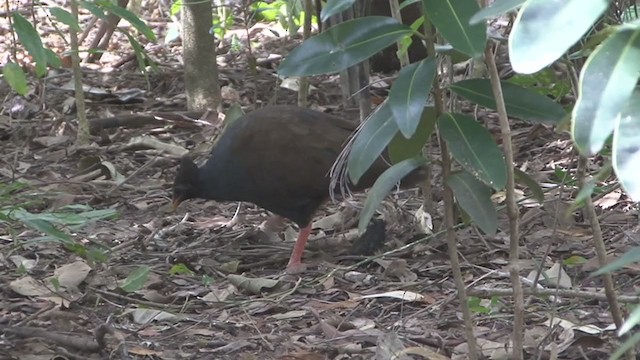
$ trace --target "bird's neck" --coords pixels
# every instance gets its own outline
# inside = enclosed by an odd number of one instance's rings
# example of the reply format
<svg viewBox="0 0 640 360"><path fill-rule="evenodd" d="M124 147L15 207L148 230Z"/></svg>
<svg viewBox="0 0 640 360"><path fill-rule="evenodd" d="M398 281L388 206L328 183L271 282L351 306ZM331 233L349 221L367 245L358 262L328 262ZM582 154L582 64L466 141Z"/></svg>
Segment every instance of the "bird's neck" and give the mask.
<svg viewBox="0 0 640 360"><path fill-rule="evenodd" d="M221 176L223 173L211 164L207 164L199 169L198 180L199 197L204 199L220 201L226 200L224 194L222 181L225 179Z"/></svg>

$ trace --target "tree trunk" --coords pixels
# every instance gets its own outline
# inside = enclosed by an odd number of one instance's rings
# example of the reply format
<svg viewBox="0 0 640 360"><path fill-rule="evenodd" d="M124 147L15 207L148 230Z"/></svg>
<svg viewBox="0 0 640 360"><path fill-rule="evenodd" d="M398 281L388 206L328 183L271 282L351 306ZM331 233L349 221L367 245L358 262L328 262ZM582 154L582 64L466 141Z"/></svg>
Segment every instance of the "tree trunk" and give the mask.
<svg viewBox="0 0 640 360"><path fill-rule="evenodd" d="M210 31L213 22L211 1L190 0L184 3L182 17L183 31L182 35L183 45L183 57L185 73L185 85L187 96L187 105L189 110L193 111L208 110L216 110L221 101L220 89L218 79L214 36Z"/></svg>

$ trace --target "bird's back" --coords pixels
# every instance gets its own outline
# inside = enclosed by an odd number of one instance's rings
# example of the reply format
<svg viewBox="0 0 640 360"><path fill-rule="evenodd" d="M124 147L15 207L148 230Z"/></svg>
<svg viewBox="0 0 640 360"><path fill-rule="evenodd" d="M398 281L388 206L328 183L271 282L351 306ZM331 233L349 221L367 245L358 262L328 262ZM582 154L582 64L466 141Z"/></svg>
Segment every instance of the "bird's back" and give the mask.
<svg viewBox="0 0 640 360"><path fill-rule="evenodd" d="M224 132L214 148L212 155L203 168L205 178L217 178L218 200L249 201L299 223L303 223L309 220L314 210L328 197L329 181L328 173L345 143L356 127L354 123L316 111L293 106L272 106L263 108L247 114L233 122Z"/></svg>

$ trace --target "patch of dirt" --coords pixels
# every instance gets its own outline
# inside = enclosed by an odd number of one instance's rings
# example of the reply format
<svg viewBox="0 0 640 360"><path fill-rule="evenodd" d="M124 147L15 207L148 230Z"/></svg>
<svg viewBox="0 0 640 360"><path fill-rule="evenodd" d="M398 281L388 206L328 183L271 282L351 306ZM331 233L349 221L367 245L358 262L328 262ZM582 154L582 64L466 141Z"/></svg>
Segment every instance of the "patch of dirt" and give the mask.
<svg viewBox="0 0 640 360"><path fill-rule="evenodd" d="M2 87L4 101L0 124L1 208L5 210L0 235L0 280L5 284L0 291L0 358L31 359L62 357L73 359L124 358L183 359L376 359L407 358L466 358L466 340L443 233L430 237L421 234L415 215L422 202L416 189L394 194L380 211L386 224L384 245L373 257L351 252L357 214L345 204L329 204L316 215L317 224L304 257L311 269L300 277L282 276L296 230L289 227L282 232L263 231L269 214L251 204L242 204L235 222L228 226L239 204L189 201L175 213L168 211L172 183L180 152L164 152L139 140L145 138L200 154L220 130L220 119L174 121L104 129L93 136L91 147L74 147L76 128L70 70L57 70L41 83L31 82L34 92L24 99ZM552 285L542 289L539 296L528 296L525 340L528 354L545 358L558 351L561 359L606 359L618 344L614 331L603 330L612 324L598 277L587 277L597 267L590 232L579 211L567 212L577 189L559 185L558 175L576 167L569 138L546 127L517 123L514 129L518 166L545 186L544 207L529 201L521 205L523 250L520 275L533 279L540 264L547 273L539 277L551 279L561 270L563 275L558 281L571 289L556 291ZM178 45L154 47L150 54L159 64L159 69L140 76L131 61L110 72L108 67L131 55L130 46L119 32L101 63L83 68L90 119L146 112L181 112L186 109ZM508 223L502 210L499 234L489 238L470 226L457 231L463 273L470 290L478 340L486 357L500 358L512 332L512 317L508 268ZM276 38L266 25L253 27L254 53L260 65L253 74L247 67L246 49L232 52L224 45L218 59L227 104L237 100L247 111L271 103L296 104L296 92L280 87L270 55L283 55L297 43L287 38ZM598 201L602 225L613 259L631 248L638 239L635 208L618 189ZM310 106L354 118L355 110L343 108L337 76L313 77ZM70 236L70 242L43 236L42 223L6 221L7 210L50 215L59 228ZM630 265L616 275L619 293L634 295L639 268ZM440 190L435 190L436 207L430 214L436 230L441 228ZM53 32L44 37L47 45L62 53L64 46ZM498 132L494 114L481 110L476 114ZM3 49L11 48L6 18L2 20ZM244 30L233 33L243 39Z"/></svg>

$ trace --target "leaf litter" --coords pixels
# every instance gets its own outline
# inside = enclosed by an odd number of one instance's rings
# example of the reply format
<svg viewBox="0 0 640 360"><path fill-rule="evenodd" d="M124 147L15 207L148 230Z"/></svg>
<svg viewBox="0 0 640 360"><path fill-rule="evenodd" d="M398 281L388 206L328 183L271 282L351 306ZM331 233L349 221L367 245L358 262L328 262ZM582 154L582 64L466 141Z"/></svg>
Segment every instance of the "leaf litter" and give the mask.
<svg viewBox="0 0 640 360"><path fill-rule="evenodd" d="M89 114L104 125L113 113L159 111L163 116L121 118L132 125L95 131L91 147L73 147L74 132L64 107L71 99L65 76L49 81L61 89L44 91L44 108L37 98L2 97L22 108L13 119L0 114L0 138L4 139L0 167L0 278L5 284L0 301L1 352L15 357L50 358L55 354L88 359L99 358L100 352L125 351L137 358L174 359L178 358L229 359L464 358L466 344L444 242L437 238L382 256L363 256L338 250L349 246L331 239L353 240L355 217L339 205L330 204L316 218L314 234L305 258L318 269L297 280L279 276L293 244L282 241L281 231L265 237L258 225L270 217L254 205L221 204L196 200L184 205L178 214L167 212L171 185L178 158L190 151L207 156L209 143L221 129L217 118L177 120L169 114L184 111L182 76L173 70L148 73L149 91L145 77L133 72L86 73ZM527 352L560 353L569 360L588 350L590 358L605 358L610 352L611 320L602 302L585 302L583 297L599 291L601 284L581 262L562 262L576 256L590 264L595 257L588 235L576 224L582 221L578 213L566 214L568 194L546 191L543 209L531 202L527 206L534 210L522 228L529 264L521 275L542 271L540 291L562 288L553 301L541 295L527 311ZM506 270L508 245L504 231L490 238L468 228L458 231L465 278L471 289L489 290L474 306L478 341L487 358L503 358L510 334L510 298L497 291L511 289ZM519 143L518 164L538 181L551 185L558 167L572 167L568 138L542 127L548 134L530 139L528 126L513 129L514 142ZM386 244L377 254L395 249L440 229L441 213L427 213L413 191L392 196L403 201L402 211L392 199L380 211L387 221ZM226 99L250 108L258 101L266 103L278 87L272 69L263 67L258 75L245 75L246 61L242 57L226 61L220 69ZM616 259L633 244L634 222L619 191L599 201L608 238ZM314 78L311 96L312 105L340 112L341 94L336 77ZM254 49L257 56L268 59L292 45L257 27L253 33L262 44ZM179 67L179 61L165 49L154 54L164 65ZM296 93L280 88L278 103L296 103ZM620 292L635 294L631 280L621 284ZM637 278L639 268L628 265L625 275ZM478 116L490 123L495 116L479 109ZM589 335L588 347L578 344ZM52 38L52 47L64 48Z"/></svg>

